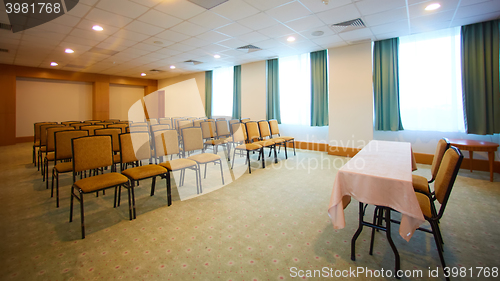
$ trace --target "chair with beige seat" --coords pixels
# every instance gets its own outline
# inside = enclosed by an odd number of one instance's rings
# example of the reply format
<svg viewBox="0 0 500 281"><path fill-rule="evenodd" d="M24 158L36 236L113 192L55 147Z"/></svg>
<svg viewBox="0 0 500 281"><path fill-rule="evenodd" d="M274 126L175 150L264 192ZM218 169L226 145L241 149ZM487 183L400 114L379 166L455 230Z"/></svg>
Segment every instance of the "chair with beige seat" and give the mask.
<svg viewBox="0 0 500 281"><path fill-rule="evenodd" d="M164 124L172 126L172 123L171 118L167 117L161 117L163 118L159 118L159 124Z"/></svg>
<svg viewBox="0 0 500 281"><path fill-rule="evenodd" d="M53 127L67 127L61 124L43 124L39 127L40 145L40 146L38 150L38 157L37 155L38 161L38 167L39 171L41 166L41 172L42 176L44 175L43 166L43 153L45 153L47 148L46 146L47 136L47 129Z"/></svg>
<svg viewBox="0 0 500 281"><path fill-rule="evenodd" d="M36 166L37 164L37 147L38 149L41 147L40 142L40 126L46 124L58 124L55 122L37 122L39 123L34 123L34 134L33 153L33 158L32 160L34 165Z"/></svg>
<svg viewBox="0 0 500 281"><path fill-rule="evenodd" d="M279 137L272 137L270 129L269 122L265 120L261 120L263 121L258 121L259 130L261 138L261 140L266 141L271 141L275 143L275 146L284 146L285 153L285 157L287 160L287 149L285 144L285 140Z"/></svg>
<svg viewBox="0 0 500 281"><path fill-rule="evenodd" d="M279 162L278 161L277 158L276 143L272 140L265 140L261 137L258 123L254 121L250 121L245 123L247 135L247 143L252 143L261 145L264 148L269 148L270 150L270 154L273 150L274 151L274 155L275 163Z"/></svg>
<svg viewBox="0 0 500 281"><path fill-rule="evenodd" d="M119 173L114 172L91 176L80 180L76 180L77 173L89 170L101 169L113 165L112 141L111 136L86 136L72 139L73 169L73 184L71 188L71 193L70 214L69 221L72 222L73 218L73 204L74 198L80 202L81 230L83 240L85 237L84 211L84 194L92 193L111 188L115 188L115 201L116 203L117 188L122 186L128 189L129 213L130 220L132 220L132 213L135 212L135 202L131 193L133 193L133 187L128 185L129 178Z"/></svg>
<svg viewBox="0 0 500 281"><path fill-rule="evenodd" d="M241 123L232 123L231 126L232 143L234 147L233 152L231 169L233 169L236 155L236 151L242 152L246 152L246 163L248 163L248 170L251 175L250 152L258 152L262 160L262 168L265 168L265 161L264 157L263 148L261 145L252 143L246 143L247 136L246 135L246 129L245 124Z"/></svg>
<svg viewBox="0 0 500 281"><path fill-rule="evenodd" d="M122 132L122 133L126 133L127 131L128 125L129 127L128 123L115 123L111 125L106 126L108 127L106 128L120 128Z"/></svg>
<svg viewBox="0 0 500 281"><path fill-rule="evenodd" d="M431 166L431 178L432 179L428 180L424 177L417 175L412 175L413 188L417 191L420 191L429 194L431 194L430 186L428 185L434 181L441 163L443 157L446 151L450 146L450 142L445 138L441 138L438 142Z"/></svg>
<svg viewBox="0 0 500 281"><path fill-rule="evenodd" d="M161 166L172 172L177 171L181 171L180 180L178 186L184 185L185 169L195 170L197 194L203 191L202 190L200 170L198 163L193 160L182 158L180 158L181 154L177 131L174 129L167 129L169 130L154 131L153 134L155 146L155 157ZM178 155L179 159L172 159L173 155ZM168 161L168 156L172 157Z"/></svg>
<svg viewBox="0 0 500 281"><path fill-rule="evenodd" d="M54 177L56 181L56 207L59 207L59 174L72 172L73 168L73 165L71 161L72 158L72 146L71 139L81 137L88 136L88 131L80 130L71 130L67 131L63 131L55 132L54 135L55 146L54 155L56 163L52 171L52 176L51 197L53 197L54 183ZM57 161L62 161L66 162L57 163ZM69 161L64 161L66 160L71 160Z"/></svg>
<svg viewBox="0 0 500 281"><path fill-rule="evenodd" d="M101 120L85 120L84 123L91 124L93 125L100 122L104 122Z"/></svg>
<svg viewBox="0 0 500 281"><path fill-rule="evenodd" d="M216 155L218 151L218 146L222 145L225 146L227 142L223 139L219 139L217 135L216 124L216 122L212 121L205 121L200 123L201 127L202 135L204 142L204 150L205 148L206 150L207 146L212 146L212 150Z"/></svg>
<svg viewBox="0 0 500 281"><path fill-rule="evenodd" d="M80 130L85 130L89 131L89 136L95 135L95 131L96 129L100 129L104 128L104 125L87 125L89 126L84 126L80 127Z"/></svg>
<svg viewBox="0 0 500 281"><path fill-rule="evenodd" d="M119 154L120 150L119 135L123 133L122 132L121 128L104 128L100 129L96 129L94 132L95 135L108 135L112 137L113 163L114 161L113 168L115 172L117 170L116 169L115 165L120 163L120 156Z"/></svg>
<svg viewBox="0 0 500 281"><path fill-rule="evenodd" d="M201 153L199 154L189 156L187 159L197 161L198 165L205 164L204 178L206 178L207 166L208 163L220 164L220 170L221 174L222 184L224 184L223 170L221 158L220 156L215 154L209 153L205 153L205 150L202 136L202 132L201 128L192 127L182 129L182 137L183 147L184 153L201 150Z"/></svg>
<svg viewBox="0 0 500 281"><path fill-rule="evenodd" d="M287 143L292 143L294 152L294 155L296 155L294 137L286 136L281 136L280 133L278 123L278 121L274 119L270 120L269 119L269 124L271 132L271 136L275 136L276 135L280 138L285 140L285 146L286 144Z"/></svg>
<svg viewBox="0 0 500 281"><path fill-rule="evenodd" d="M151 159L152 158L150 146L150 138L148 132L137 132L135 133L127 133L119 135L120 157L120 163L128 163ZM153 164L148 164L150 165L139 166L121 170L121 173L129 179L131 187L135 187L135 183L145 179L152 178L151 192L149 196L154 196L156 181L156 177L166 178L166 184L168 207L172 204L171 192L170 175L169 171L165 168L161 166ZM120 204L120 196L121 192L119 190L118 205ZM134 219L136 216L135 209L134 211ZM135 197L133 191L132 193L133 199Z"/></svg>
<svg viewBox="0 0 500 281"><path fill-rule="evenodd" d="M43 179L46 183L46 189L48 189L48 178L49 162L54 162L55 164L55 153L54 155L55 147L55 132L62 131L70 130L74 130L74 127L63 126L61 127L51 127L47 128L46 133L46 139L47 137L46 144L45 155L43 164L42 169Z"/></svg>

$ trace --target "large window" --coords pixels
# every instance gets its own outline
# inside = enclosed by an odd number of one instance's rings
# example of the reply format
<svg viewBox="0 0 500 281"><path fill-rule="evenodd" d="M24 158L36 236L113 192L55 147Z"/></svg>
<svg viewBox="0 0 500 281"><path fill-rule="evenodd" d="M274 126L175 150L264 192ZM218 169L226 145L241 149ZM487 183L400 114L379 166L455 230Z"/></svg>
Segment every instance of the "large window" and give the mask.
<svg viewBox="0 0 500 281"><path fill-rule="evenodd" d="M299 55L279 58L279 78L280 100L280 104L281 122L284 124L310 125L311 84L310 59L310 53Z"/></svg>
<svg viewBox="0 0 500 281"><path fill-rule="evenodd" d="M234 69L232 65L231 67L219 68L213 70L213 83L212 106L212 116L232 116L233 104L233 83Z"/></svg>
<svg viewBox="0 0 500 281"><path fill-rule="evenodd" d="M451 132L465 132L464 124L461 81L460 27L401 37L400 36L399 57L399 72L400 108L403 127L407 130L417 130Z"/></svg>

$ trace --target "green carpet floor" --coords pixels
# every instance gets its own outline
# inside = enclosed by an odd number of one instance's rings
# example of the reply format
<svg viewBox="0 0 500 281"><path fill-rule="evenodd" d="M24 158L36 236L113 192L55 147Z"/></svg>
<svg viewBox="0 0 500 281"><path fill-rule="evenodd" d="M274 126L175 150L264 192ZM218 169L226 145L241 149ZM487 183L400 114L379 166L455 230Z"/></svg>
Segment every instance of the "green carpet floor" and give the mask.
<svg viewBox="0 0 500 281"><path fill-rule="evenodd" d="M346 210L346 229L334 230L327 214L327 209L336 172L349 158L329 156L324 153L300 150L286 161L282 151L277 165L268 160L265 170L254 158L252 174L244 173L225 186L194 198L181 201L178 188L173 186L174 200L172 206L167 206L164 180L159 182L155 196L149 196L151 181L142 181L136 191L137 219L129 222L126 195L122 199L122 206L113 209L113 190L108 190L105 196L88 195L85 199L86 238L81 240L79 207L76 203L74 222L68 223L71 179L69 174L61 176L61 207L57 208L38 171L31 163L31 143L0 147L0 262L0 280L286 280L307 270L347 270L359 267L370 270L391 270L395 267L393 254L382 232L376 234L374 256L368 255L370 231L364 230L357 242L357 258L355 262L350 260L350 240L357 227L357 202L353 200ZM478 267L500 267L500 176L496 174L494 183L489 183L489 173L461 170L441 224L445 245L445 259L450 267L467 267L467 276L451 280L485 280L477 277ZM440 268L441 278L430 278L427 271L441 266L432 235L418 231L408 243L400 237L395 226L392 235L401 256L402 270L423 270L423 280L444 280ZM220 183L219 168L212 168L203 182L209 191L210 180ZM356 277L339 277L338 280L394 280L394 278L370 278L363 274ZM430 173L428 165L419 165L416 173L429 178ZM244 170L244 158L238 158L235 165ZM195 188L192 181L188 181L181 188ZM304 278L311 280L321 279L316 271L316 277ZM225 171L225 176L228 180L231 175ZM414 280L403 276L402 280Z"/></svg>

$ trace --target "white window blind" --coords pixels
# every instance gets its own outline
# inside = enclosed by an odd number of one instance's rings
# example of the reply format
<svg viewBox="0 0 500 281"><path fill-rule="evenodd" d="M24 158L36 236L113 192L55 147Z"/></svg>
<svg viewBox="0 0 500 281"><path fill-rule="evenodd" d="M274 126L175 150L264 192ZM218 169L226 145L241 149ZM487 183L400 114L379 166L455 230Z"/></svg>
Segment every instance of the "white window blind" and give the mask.
<svg viewBox="0 0 500 281"><path fill-rule="evenodd" d="M233 98L233 88L234 70L233 66L229 67L219 68L213 70L213 77L212 110L212 116L232 116Z"/></svg>
<svg viewBox="0 0 500 281"><path fill-rule="evenodd" d="M400 107L402 123L405 130L417 130L451 132L465 132L462 98L461 75L460 32L460 27L431 32L401 37L400 36L399 56L399 73Z"/></svg>

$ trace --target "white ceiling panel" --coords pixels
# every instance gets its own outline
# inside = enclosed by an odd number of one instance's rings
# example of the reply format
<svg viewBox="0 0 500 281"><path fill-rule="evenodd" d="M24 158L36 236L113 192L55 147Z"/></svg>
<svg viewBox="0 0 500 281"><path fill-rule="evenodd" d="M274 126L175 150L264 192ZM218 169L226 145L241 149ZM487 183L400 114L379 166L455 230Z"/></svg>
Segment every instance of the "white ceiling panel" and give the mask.
<svg viewBox="0 0 500 281"><path fill-rule="evenodd" d="M76 27L82 29L87 30L91 32L97 33L97 32L92 30L92 27L96 25L103 27L103 30L98 32L103 34L111 35L119 31L121 29L120 28L105 24L100 23L95 21L91 21L87 19L82 19L78 24Z"/></svg>
<svg viewBox="0 0 500 281"><path fill-rule="evenodd" d="M103 10L131 18L135 18L145 13L148 9L147 7L138 4L128 0L120 0L119 3L114 0L101 0L97 3L96 7Z"/></svg>
<svg viewBox="0 0 500 281"><path fill-rule="evenodd" d="M261 48L264 49L279 48L277 47L285 46L277 40L275 39L270 39L268 40L262 41L257 43L256 46Z"/></svg>
<svg viewBox="0 0 500 281"><path fill-rule="evenodd" d="M383 12L371 15L366 16L364 17L364 21L366 25L373 26L390 23L408 19L407 14L407 9L405 8L399 8L401 9L397 9Z"/></svg>
<svg viewBox="0 0 500 281"><path fill-rule="evenodd" d="M375 34L380 34L398 32L402 32L409 31L408 21L407 20L403 20L398 22L387 24L375 26L371 28L372 32Z"/></svg>
<svg viewBox="0 0 500 281"><path fill-rule="evenodd" d="M182 22L182 20L173 16L166 14L156 10L150 10L138 18L138 20L149 24L157 26L162 28L167 29L178 24Z"/></svg>
<svg viewBox="0 0 500 281"><path fill-rule="evenodd" d="M180 42L189 38L190 36L173 31L169 30L166 30L154 36L156 37L168 40L174 42Z"/></svg>
<svg viewBox="0 0 500 281"><path fill-rule="evenodd" d="M309 16L305 17L299 19L287 22L286 25L294 30L298 32L300 32L304 31L323 26L325 25L319 18L314 15Z"/></svg>
<svg viewBox="0 0 500 281"><path fill-rule="evenodd" d="M274 38L283 36L295 33L294 30L293 30L282 24L278 24L278 25L267 28L258 31L261 33L269 37Z"/></svg>
<svg viewBox="0 0 500 281"><path fill-rule="evenodd" d="M110 36L108 35L100 32L96 32L91 30L86 30L78 28L74 28L69 34L71 36L72 36L99 41L99 42L104 40L108 38Z"/></svg>
<svg viewBox="0 0 500 281"><path fill-rule="evenodd" d="M264 13L259 13L254 15L238 21L238 23L239 23L244 26L254 30L257 30L270 27L274 25L277 25L279 22L274 19L270 16Z"/></svg>
<svg viewBox="0 0 500 281"><path fill-rule="evenodd" d="M211 9L211 11L229 19L236 21L253 15L258 13L260 11L248 4L242 0L232 0L221 4Z"/></svg>
<svg viewBox="0 0 500 281"><path fill-rule="evenodd" d="M187 20L207 10L197 5L192 3L185 0L170 0L168 1L163 1L158 5L154 7L155 9L168 14L182 19Z"/></svg>
<svg viewBox="0 0 500 281"><path fill-rule="evenodd" d="M58 24L70 27L72 27L76 26L79 22L81 18L79 17L72 16L67 14L65 14L51 21L51 23Z"/></svg>
<svg viewBox="0 0 500 281"><path fill-rule="evenodd" d="M457 18L463 18L475 16L478 16L482 14L487 14L500 11L500 4L498 0L493 0L491 1L483 2L478 4L461 7L458 8L456 15Z"/></svg>
<svg viewBox="0 0 500 281"><path fill-rule="evenodd" d="M121 28L130 23L133 19L116 14L102 10L94 8L85 16L86 19L97 22L102 23ZM59 17L62 18L66 16L64 16Z"/></svg>
<svg viewBox="0 0 500 281"><path fill-rule="evenodd" d="M83 17L89 12L92 7L84 4L79 3L78 5L77 5L67 13L69 15L79 17Z"/></svg>
<svg viewBox="0 0 500 281"><path fill-rule="evenodd" d="M452 26L460 26L472 24L479 22L488 21L496 19L500 18L499 17L497 12L492 12L494 13L482 14L477 16L462 18L457 18L456 16L452 23Z"/></svg>
<svg viewBox="0 0 500 281"><path fill-rule="evenodd" d="M278 20L278 21L285 22L293 20L304 17L312 13L299 2L292 2L287 4L274 8L270 10L266 11L266 14Z"/></svg>
<svg viewBox="0 0 500 281"><path fill-rule="evenodd" d="M167 47L168 49L175 50L181 52L183 52L195 49L196 47L180 43L176 43Z"/></svg>
<svg viewBox="0 0 500 281"><path fill-rule="evenodd" d="M247 43L253 44L254 43L270 39L269 37L262 34L258 32L251 32L246 34L245 34L238 37L238 39Z"/></svg>
<svg viewBox="0 0 500 281"><path fill-rule="evenodd" d="M165 47L151 54L157 54L169 56L173 56L178 54L181 53L180 51L169 49Z"/></svg>
<svg viewBox="0 0 500 281"><path fill-rule="evenodd" d="M185 21L180 24L173 27L170 30L191 36L195 36L200 34L209 30L208 28L204 27Z"/></svg>
<svg viewBox="0 0 500 281"><path fill-rule="evenodd" d="M202 26L203 26L209 29L214 29L218 27L226 25L232 22L228 19L210 11L206 11L190 19L189 22Z"/></svg>
<svg viewBox="0 0 500 281"><path fill-rule="evenodd" d="M355 3L356 6L363 15L368 15L378 13L389 10L397 9L398 8L405 7L406 5L406 1L404 0L386 0L382 1L378 0L363 0Z"/></svg>
<svg viewBox="0 0 500 281"><path fill-rule="evenodd" d="M364 29L361 29L345 32L338 34L344 41L357 41L361 40L370 39L374 40L376 38L375 37L371 31L367 28L362 28Z"/></svg>
<svg viewBox="0 0 500 281"><path fill-rule="evenodd" d="M309 39L317 39L335 34L333 30L328 27L330 26L325 25L324 26L312 29L306 31L300 32L301 35ZM315 31L319 31L323 32L323 34L318 36L313 35L313 32L317 32Z"/></svg>
<svg viewBox="0 0 500 281"><path fill-rule="evenodd" d="M351 4L349 5L348 5L333 9L323 12L318 13L317 15L324 23L329 24L334 24L342 22L349 20L352 20L360 17L361 15L355 5Z"/></svg>
<svg viewBox="0 0 500 281"><path fill-rule="evenodd" d="M163 28L139 21L136 20L124 27L124 29L133 31L139 33L141 33L152 36L157 34L165 30Z"/></svg>
<svg viewBox="0 0 500 281"><path fill-rule="evenodd" d="M151 36L139 33L129 30L124 29L120 29L120 30L113 34L113 36L120 38L124 38L125 39L139 42L144 40L150 37Z"/></svg>
<svg viewBox="0 0 500 281"><path fill-rule="evenodd" d="M232 37L240 36L240 35L251 32L252 30L237 23L231 23L233 24L226 25L217 29L216 30L216 31Z"/></svg>
<svg viewBox="0 0 500 281"><path fill-rule="evenodd" d="M157 5L163 1L164 0L130 0L141 5L143 5L149 7L153 7Z"/></svg>
<svg viewBox="0 0 500 281"><path fill-rule="evenodd" d="M102 41L85 38L74 36L69 36L65 37L64 41L81 45L88 46L94 46L98 44Z"/></svg>
<svg viewBox="0 0 500 281"><path fill-rule="evenodd" d="M328 1L328 4L324 4L323 1L313 0L300 0L301 3L314 13L317 13L336 8L350 4L354 2L355 1L349 0L342 0Z"/></svg>
<svg viewBox="0 0 500 281"><path fill-rule="evenodd" d="M206 46L212 43L209 42L195 37L192 37L188 39L181 42L183 44L185 44L194 47L198 48L201 47Z"/></svg>
<svg viewBox="0 0 500 281"><path fill-rule="evenodd" d="M195 37L204 40L211 43L214 43L229 39L231 37L221 33L213 31L208 31L197 36Z"/></svg>
<svg viewBox="0 0 500 281"><path fill-rule="evenodd" d="M343 42L343 40L340 36L336 35L331 35L329 36L325 36L317 39L313 39L312 41L317 44L320 45L328 45L336 43Z"/></svg>
<svg viewBox="0 0 500 281"><path fill-rule="evenodd" d="M233 38L231 39L219 42L218 45L222 45L223 46L234 49L239 47L247 45L247 43L243 41L239 40L235 38Z"/></svg>
<svg viewBox="0 0 500 281"><path fill-rule="evenodd" d="M459 2L459 0L452 0L444 1L445 0L441 1L440 0L441 8L431 11L426 11L424 8L430 4L427 2L417 4L409 6L409 10L410 18L413 18L423 16L427 16L439 13L443 13L447 11L455 11Z"/></svg>
<svg viewBox="0 0 500 281"><path fill-rule="evenodd" d="M227 50L230 48L216 44L211 44L213 45L209 45L203 48L205 50L208 52L212 53L216 53L221 52L225 50Z"/></svg>
<svg viewBox="0 0 500 281"><path fill-rule="evenodd" d="M164 47L161 47L163 46L150 44L142 43L137 43L137 44L132 46L132 48L140 49L143 50L147 51L152 52L156 51Z"/></svg>
<svg viewBox="0 0 500 281"><path fill-rule="evenodd" d="M142 43L144 43L149 44L154 46L158 46L161 48L166 47L175 43L175 42L167 40L157 37L151 37L147 39L142 41Z"/></svg>

